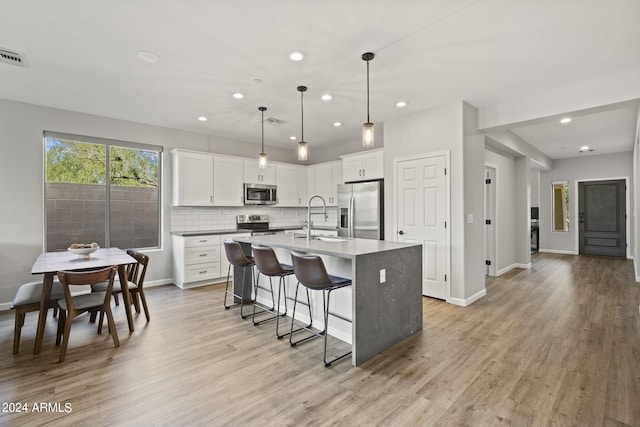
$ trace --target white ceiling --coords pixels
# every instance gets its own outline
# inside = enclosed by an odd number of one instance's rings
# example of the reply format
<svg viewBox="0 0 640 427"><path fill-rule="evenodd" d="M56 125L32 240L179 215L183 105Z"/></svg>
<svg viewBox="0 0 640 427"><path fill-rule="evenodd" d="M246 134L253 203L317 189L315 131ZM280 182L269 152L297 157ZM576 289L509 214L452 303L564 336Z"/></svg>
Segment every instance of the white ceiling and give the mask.
<svg viewBox="0 0 640 427"><path fill-rule="evenodd" d="M371 64L371 120L377 123L462 99L479 108L640 67L640 2L635 0L395 0L270 0L193 0L189 1L127 0L34 0L3 2L3 21L0 27L0 47L23 54L29 67L23 68L0 63L0 98L13 100L259 143L260 133L260 106L268 107L265 117L283 120L285 125L265 127L265 145L295 147L289 136L300 137L300 94L295 88L302 84L309 86L304 96L305 138L310 144L339 144L360 139L361 127L366 118L366 66L360 55L369 50L377 54ZM631 149L636 117L632 107L574 118L573 124L561 127L556 123L540 123L513 130L552 158L577 156L577 146L592 143L598 153ZM161 59L156 63L143 62L135 56L140 50L155 52ZM295 50L304 51L306 59L298 63L288 60L288 53ZM319 100L322 93L332 93L332 102ZM401 99L409 104L401 110L394 104ZM244 100L233 99L233 92L245 93ZM200 114L208 117L207 123L196 120ZM335 121L343 122L343 127L333 127Z"/></svg>

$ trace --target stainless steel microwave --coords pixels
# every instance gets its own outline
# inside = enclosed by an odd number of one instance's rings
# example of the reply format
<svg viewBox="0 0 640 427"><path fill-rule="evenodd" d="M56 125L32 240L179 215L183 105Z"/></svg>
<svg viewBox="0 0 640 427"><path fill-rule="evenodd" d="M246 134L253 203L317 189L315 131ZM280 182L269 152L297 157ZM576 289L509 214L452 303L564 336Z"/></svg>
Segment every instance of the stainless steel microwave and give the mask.
<svg viewBox="0 0 640 427"><path fill-rule="evenodd" d="M277 194L277 188L275 185L255 184L244 183L244 205L272 205L278 203Z"/></svg>

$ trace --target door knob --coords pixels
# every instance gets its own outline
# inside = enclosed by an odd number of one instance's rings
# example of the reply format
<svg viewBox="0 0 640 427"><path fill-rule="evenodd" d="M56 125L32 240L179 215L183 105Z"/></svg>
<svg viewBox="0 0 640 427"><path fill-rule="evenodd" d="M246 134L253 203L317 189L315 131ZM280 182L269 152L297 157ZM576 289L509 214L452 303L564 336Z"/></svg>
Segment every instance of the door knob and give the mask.
<svg viewBox="0 0 640 427"><path fill-rule="evenodd" d="M400 235L404 235L405 234L404 231L401 230L397 233Z"/></svg>

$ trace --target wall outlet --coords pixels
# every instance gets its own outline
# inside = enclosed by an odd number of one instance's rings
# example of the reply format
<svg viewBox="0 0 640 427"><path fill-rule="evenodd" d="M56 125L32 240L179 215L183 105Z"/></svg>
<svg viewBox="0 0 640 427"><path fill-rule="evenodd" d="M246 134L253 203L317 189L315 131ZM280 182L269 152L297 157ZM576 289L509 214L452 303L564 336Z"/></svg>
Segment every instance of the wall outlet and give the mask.
<svg viewBox="0 0 640 427"><path fill-rule="evenodd" d="M380 272L380 282L381 284L386 282L386 269L381 269Z"/></svg>

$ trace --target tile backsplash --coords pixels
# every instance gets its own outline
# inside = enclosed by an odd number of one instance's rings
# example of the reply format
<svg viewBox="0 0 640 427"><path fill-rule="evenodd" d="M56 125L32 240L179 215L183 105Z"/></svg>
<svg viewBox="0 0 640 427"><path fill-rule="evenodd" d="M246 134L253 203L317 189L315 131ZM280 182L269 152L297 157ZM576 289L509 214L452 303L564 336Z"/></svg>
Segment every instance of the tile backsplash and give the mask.
<svg viewBox="0 0 640 427"><path fill-rule="evenodd" d="M250 207L226 207L222 208L204 207L171 207L171 232L200 231L226 229L236 229L236 216L246 214L269 215L271 227L303 225L307 218L307 208ZM320 215L314 215L310 218L315 226L324 226L335 227L337 223L337 207L328 207L327 212L329 217L326 222ZM321 208L314 206L312 212L321 212Z"/></svg>

